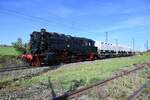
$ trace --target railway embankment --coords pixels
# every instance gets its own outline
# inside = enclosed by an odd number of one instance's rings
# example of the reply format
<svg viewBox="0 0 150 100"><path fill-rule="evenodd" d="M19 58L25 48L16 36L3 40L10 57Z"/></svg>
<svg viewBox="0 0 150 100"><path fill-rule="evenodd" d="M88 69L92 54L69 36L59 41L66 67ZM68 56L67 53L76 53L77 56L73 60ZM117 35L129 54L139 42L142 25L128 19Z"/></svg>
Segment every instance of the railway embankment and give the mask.
<svg viewBox="0 0 150 100"><path fill-rule="evenodd" d="M18 56L22 53L18 51L15 49L16 48L5 46L7 47L1 46L0 47L0 68L9 67L15 66L21 64L22 62L17 60L17 56Z"/></svg>
<svg viewBox="0 0 150 100"><path fill-rule="evenodd" d="M125 75L121 77L118 77L112 80L106 82L102 84L96 86L86 91L81 92L81 94L77 93L70 96L68 97L71 98L74 100L93 100L149 100L150 98L150 76L149 78L150 72L150 66L148 65L144 65L142 69L138 70L135 71ZM120 75L120 73L127 73L129 69L130 70L132 69L124 68L126 69L122 68L125 70L121 70L115 73L112 77L117 76L115 75ZM139 64L138 66L140 66Z"/></svg>
<svg viewBox="0 0 150 100"><path fill-rule="evenodd" d="M144 63L146 62L150 62L150 53L146 53L142 55L131 56L133 57L117 58L102 60L100 60L84 62L74 63L62 65L60 65L61 67L57 69L46 72L38 75L39 76L34 76L30 78L22 78L17 80L6 86L0 90L1 97L8 98L6 97L15 98L19 98L23 99L24 98L28 99L35 98L43 98L51 94L51 90L49 87L49 83L48 78L51 77L51 82L53 85L54 90L58 96L59 95L60 95L67 91L73 91L76 89L78 89L89 85L106 79L122 71L127 70L134 68L136 64ZM148 76L150 72L149 67L148 67L139 72L143 74L136 75L137 72L133 74L130 74L130 76L125 76L124 78L126 79L121 78L120 77L120 81L118 80L111 83L110 84L105 86L109 88L107 89L110 93L102 94L100 95L98 91L97 95L92 95L97 93L93 92L91 92L90 95L92 97L102 98L108 96L107 98L114 98L119 99L119 97L117 97L117 93L121 96L127 92L130 91L129 93L125 95L125 97L129 96L129 94L136 90L139 86L145 82L148 78L144 78L147 76L143 73L147 73ZM120 92L121 89L122 91L125 87L128 91L124 90L125 91ZM131 91L130 88L135 88ZM89 98L89 93L88 96L84 96ZM138 80L138 77L142 77L140 78ZM118 87L117 91L115 89ZM128 79L125 78L130 78Z"/></svg>

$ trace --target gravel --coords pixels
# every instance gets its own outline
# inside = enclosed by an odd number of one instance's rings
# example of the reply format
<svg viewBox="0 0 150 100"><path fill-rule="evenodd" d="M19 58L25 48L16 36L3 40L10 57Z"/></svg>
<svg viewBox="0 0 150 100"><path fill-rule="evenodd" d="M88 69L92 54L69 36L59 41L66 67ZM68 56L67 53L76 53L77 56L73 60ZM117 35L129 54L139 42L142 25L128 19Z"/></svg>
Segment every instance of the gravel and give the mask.
<svg viewBox="0 0 150 100"><path fill-rule="evenodd" d="M3 72L0 73L0 81L1 79L0 83L1 82L8 80L13 80L21 78L27 76L31 76L39 73L50 69L50 67L42 67L38 68L34 68L19 70L14 71L16 70L13 71Z"/></svg>
<svg viewBox="0 0 150 100"><path fill-rule="evenodd" d="M1 72L0 75L0 100L23 100L21 99L26 100L43 100L43 99L45 100L50 98L51 97L50 93L51 95L51 89L50 91L48 84L48 80L47 82L43 82L40 84L36 84L32 86L26 87L22 87L14 91L9 89L9 85L12 86L13 82L21 81L21 79L33 78L31 77L36 76L37 76L50 70L51 70L51 67L55 67L56 66L52 66L50 67L46 67L32 68L28 69L20 70L5 72Z"/></svg>
<svg viewBox="0 0 150 100"><path fill-rule="evenodd" d="M21 88L14 91L7 88L5 88L5 82L10 82L10 83L18 80L18 81L22 78L31 78L35 75L39 75L44 72L48 71L51 68L47 67L39 67L41 68L36 68L21 70L0 73L0 83L3 83L4 85L4 87L1 87L0 90L0 100L8 100L6 99L13 100L44 100L48 100L52 97L51 94L51 90L50 90L48 85L49 85L48 81L42 82L38 84L33 85L28 87L21 87ZM109 84L105 86L97 92L96 92L100 97L107 97L107 99L109 98L108 94L109 87L112 88L112 85L114 85L116 86L114 81L114 84L110 84ZM89 97L90 99L89 95L84 95L79 98L81 100L90 100ZM77 66L79 63L79 65L83 63L91 64L92 62L80 62L78 63L72 63L72 65ZM117 73L113 74L115 75L124 71L128 70L128 67L122 69ZM68 66L69 69L70 64L66 64L65 66L63 64L61 68ZM57 95L60 95L63 91L64 90L60 91L59 91ZM132 74L129 76L134 78L133 79L135 78L133 74ZM58 86L58 84L56 83L52 83L56 86ZM111 97L109 100L112 99ZM54 90L57 91L59 90ZM60 87L60 84L59 85Z"/></svg>

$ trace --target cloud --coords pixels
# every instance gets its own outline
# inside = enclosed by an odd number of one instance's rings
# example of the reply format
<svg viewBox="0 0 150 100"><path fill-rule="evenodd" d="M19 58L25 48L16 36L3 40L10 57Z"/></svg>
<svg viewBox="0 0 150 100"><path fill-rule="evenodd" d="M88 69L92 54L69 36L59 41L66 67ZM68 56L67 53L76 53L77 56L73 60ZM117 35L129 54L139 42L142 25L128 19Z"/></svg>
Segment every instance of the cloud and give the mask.
<svg viewBox="0 0 150 100"><path fill-rule="evenodd" d="M148 20L149 18L149 16L138 16L133 18L129 18L126 20L122 21L115 25L108 28L108 30L112 31L115 30L123 29L128 28L136 28L137 27L150 25L150 21Z"/></svg>
<svg viewBox="0 0 150 100"><path fill-rule="evenodd" d="M97 32L95 33L102 32L103 33L108 31L109 32L118 30L129 29L134 29L145 26L150 26L150 21L148 20L150 16L146 15L140 15L142 16L137 16L129 17L120 21L114 23L110 25L106 25L108 26L104 28L100 28L97 30L95 29L90 31L95 32Z"/></svg>

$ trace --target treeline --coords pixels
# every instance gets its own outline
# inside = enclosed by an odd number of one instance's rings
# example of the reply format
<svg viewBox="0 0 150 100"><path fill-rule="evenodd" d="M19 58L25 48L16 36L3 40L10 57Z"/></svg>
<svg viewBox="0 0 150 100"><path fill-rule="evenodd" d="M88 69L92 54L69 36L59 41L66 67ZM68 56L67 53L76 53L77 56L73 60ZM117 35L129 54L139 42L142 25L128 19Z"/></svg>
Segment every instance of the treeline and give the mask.
<svg viewBox="0 0 150 100"><path fill-rule="evenodd" d="M8 45L0 45L0 47L12 47L14 46Z"/></svg>
<svg viewBox="0 0 150 100"><path fill-rule="evenodd" d="M12 46L17 50L23 53L26 53L30 51L30 48L29 43L23 43L22 39L20 38L18 38L17 41L12 43Z"/></svg>

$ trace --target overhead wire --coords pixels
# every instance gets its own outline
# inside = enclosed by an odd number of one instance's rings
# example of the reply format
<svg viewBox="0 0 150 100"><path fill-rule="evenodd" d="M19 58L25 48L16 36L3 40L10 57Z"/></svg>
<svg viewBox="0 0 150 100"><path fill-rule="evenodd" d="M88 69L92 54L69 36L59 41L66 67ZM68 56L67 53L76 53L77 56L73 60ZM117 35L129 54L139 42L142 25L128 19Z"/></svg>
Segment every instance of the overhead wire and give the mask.
<svg viewBox="0 0 150 100"><path fill-rule="evenodd" d="M0 8L0 13L10 15L10 14L14 14L20 16L21 16L27 19L28 18L30 20L36 20L40 21L45 22L50 25L58 25L56 26L60 25L64 27L65 26L67 28L71 29L75 29L76 31L80 31L86 33L96 33L94 32L88 31L83 29L74 27L74 25L70 24L72 25L66 25L66 24L55 21L55 23L51 21L40 17L29 15L27 15L23 13L16 11L2 8Z"/></svg>

